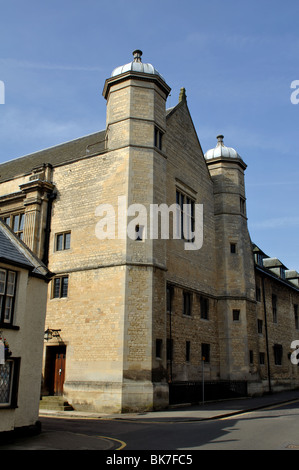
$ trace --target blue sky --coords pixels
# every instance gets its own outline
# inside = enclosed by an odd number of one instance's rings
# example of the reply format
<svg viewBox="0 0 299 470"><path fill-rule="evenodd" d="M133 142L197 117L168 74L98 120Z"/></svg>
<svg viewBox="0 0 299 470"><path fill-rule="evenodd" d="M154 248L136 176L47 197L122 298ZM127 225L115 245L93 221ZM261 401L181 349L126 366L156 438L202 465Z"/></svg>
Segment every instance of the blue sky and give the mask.
<svg viewBox="0 0 299 470"><path fill-rule="evenodd" d="M299 220L298 202L299 158L298 132L299 106L291 103L291 82L299 79L298 55L299 51L299 35L298 30L299 0L276 1L196 0L152 0L147 2L134 0L116 0L110 2L99 0L53 0L49 3L38 0L0 0L0 80L5 84L5 104L0 104L0 162L5 161L85 135L105 128L106 104L102 94L104 83L114 68L132 60L132 51L140 48L143 52L143 61L153 63L172 89L167 106L174 106L178 101L180 88L185 87L190 111L204 152L216 145L216 135L224 134L224 143L236 149L248 165L246 172L246 186L248 221L251 238L270 256L276 256L290 269L299 270L298 236Z"/></svg>

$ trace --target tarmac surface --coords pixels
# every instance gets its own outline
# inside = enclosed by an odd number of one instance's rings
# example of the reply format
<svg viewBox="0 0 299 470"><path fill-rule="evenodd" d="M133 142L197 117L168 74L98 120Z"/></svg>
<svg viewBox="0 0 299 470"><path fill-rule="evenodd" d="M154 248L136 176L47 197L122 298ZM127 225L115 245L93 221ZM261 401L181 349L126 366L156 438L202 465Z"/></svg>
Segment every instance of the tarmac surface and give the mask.
<svg viewBox="0 0 299 470"><path fill-rule="evenodd" d="M139 413L109 414L78 411L73 410L69 411L40 410L40 417L73 419L126 420L149 422L161 422L200 421L217 419L257 410L293 401L298 401L299 407L299 390L283 392L270 394L259 397L243 398L213 402L207 402L202 404L194 405L189 404L173 406L165 410ZM59 444L63 436L64 444L68 441L68 449L72 449L72 433L62 433L62 431L52 432L43 432L43 428L40 434L24 437L19 437L9 444L0 445L0 450L27 450L63 449ZM121 446L116 446L116 443L106 438L94 437L94 448L105 451L114 450L120 450ZM84 439L90 445L91 436L87 436L81 435L80 440L84 449Z"/></svg>

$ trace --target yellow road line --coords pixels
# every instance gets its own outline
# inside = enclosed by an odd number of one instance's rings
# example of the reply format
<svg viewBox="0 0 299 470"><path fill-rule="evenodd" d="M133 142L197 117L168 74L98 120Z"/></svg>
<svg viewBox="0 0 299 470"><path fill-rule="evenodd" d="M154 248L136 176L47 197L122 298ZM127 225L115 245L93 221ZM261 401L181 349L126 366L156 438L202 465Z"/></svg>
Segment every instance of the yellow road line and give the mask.
<svg viewBox="0 0 299 470"><path fill-rule="evenodd" d="M232 419L236 418L240 416L243 416L247 414L251 413L251 411L247 412L241 413L243 412L241 412L237 414L232 414L228 416L221 418L218 419L220 420L234 420ZM252 411L254 411L253 409Z"/></svg>
<svg viewBox="0 0 299 470"><path fill-rule="evenodd" d="M66 431L70 434L76 434L77 436L81 436L86 438L90 438L103 439L110 440L116 442L120 444L120 447L119 447L114 450L122 450L127 445L125 442L118 439L106 436L101 436L95 435L95 436L87 434L82 433L78 433L70 431Z"/></svg>
<svg viewBox="0 0 299 470"><path fill-rule="evenodd" d="M114 450L121 450L125 448L127 444L125 442L118 439L113 438L105 436L97 436L95 437L100 438L114 441L120 444L120 447L119 447Z"/></svg>

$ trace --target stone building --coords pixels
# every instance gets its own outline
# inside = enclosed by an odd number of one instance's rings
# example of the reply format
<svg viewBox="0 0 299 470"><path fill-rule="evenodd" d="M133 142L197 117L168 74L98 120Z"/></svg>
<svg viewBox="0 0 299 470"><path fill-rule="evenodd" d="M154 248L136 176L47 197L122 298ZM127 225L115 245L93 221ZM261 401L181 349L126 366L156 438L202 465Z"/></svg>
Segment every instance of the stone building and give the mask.
<svg viewBox="0 0 299 470"><path fill-rule="evenodd" d="M141 51L134 51L134 61L115 69L104 84L103 95L107 102L106 129L101 131L0 165L0 215L55 274L48 291L46 326L51 335L44 348L43 390L45 394L63 394L74 408L113 412L159 408L178 401L198 400L203 377L211 396L227 396L233 393L260 393L299 386L298 368L290 362L291 344L298 334L299 276L268 256L252 244L247 225L244 173L247 165L235 150L224 145L223 136L218 136L217 146L204 154L188 108L185 90L181 90L177 106L167 110L166 101L171 88L153 65L142 62Z"/></svg>

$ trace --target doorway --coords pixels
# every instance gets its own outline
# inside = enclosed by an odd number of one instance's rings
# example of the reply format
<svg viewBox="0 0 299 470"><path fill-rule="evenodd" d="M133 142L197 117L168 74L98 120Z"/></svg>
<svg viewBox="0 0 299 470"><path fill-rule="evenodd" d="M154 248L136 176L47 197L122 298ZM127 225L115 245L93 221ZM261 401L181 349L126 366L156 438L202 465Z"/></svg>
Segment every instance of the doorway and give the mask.
<svg viewBox="0 0 299 470"><path fill-rule="evenodd" d="M66 355L66 346L47 346L46 355L45 371L44 384L45 390L48 395L62 396L65 377Z"/></svg>

